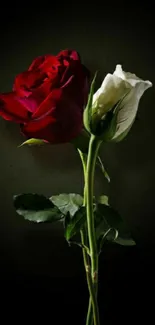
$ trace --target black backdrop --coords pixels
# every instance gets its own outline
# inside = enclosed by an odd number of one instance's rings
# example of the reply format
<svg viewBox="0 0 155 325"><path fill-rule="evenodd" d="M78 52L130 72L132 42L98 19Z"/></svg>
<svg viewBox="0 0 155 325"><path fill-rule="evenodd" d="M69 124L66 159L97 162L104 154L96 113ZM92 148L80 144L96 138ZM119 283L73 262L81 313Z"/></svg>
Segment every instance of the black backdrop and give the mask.
<svg viewBox="0 0 155 325"><path fill-rule="evenodd" d="M0 183L0 272L1 317L5 317L1 322L6 323L10 315L12 321L21 322L26 319L31 322L32 316L36 324L40 318L44 324L59 324L63 322L69 324L83 324L87 306L88 296L80 249L75 247L69 248L63 237L62 228L58 226L36 225L26 222L17 216L12 206L12 194L23 192L36 192L48 195L64 192L75 192L82 193L83 180L80 162L77 154L70 144L40 148L16 148L23 141L18 126L0 119L0 150L1 154ZM0 92L10 91L16 74L25 70L35 57L47 53L55 54L63 48L73 48L80 52L83 61L92 71L99 70L99 75L101 79L109 72L113 71L117 63L122 63L124 70L136 73L141 78L150 80L155 85L154 11L152 7L148 4L137 6L131 3L125 3L116 6L96 3L92 4L68 3L15 3L11 4L3 2L1 10L0 29ZM133 248L125 248L114 245L106 246L100 260L100 284L99 299L101 316L103 324L137 322L138 325L144 318L148 324L154 314L154 250L155 243L154 234L155 224L154 220L155 212L154 198L155 182L155 159L154 138L155 100L154 85L151 89L147 90L140 103L138 117L129 135L122 143L103 147L102 156L111 178L110 197L113 205L127 221L138 245ZM96 193L102 193L104 189L108 190L106 185L98 170L96 184Z"/></svg>

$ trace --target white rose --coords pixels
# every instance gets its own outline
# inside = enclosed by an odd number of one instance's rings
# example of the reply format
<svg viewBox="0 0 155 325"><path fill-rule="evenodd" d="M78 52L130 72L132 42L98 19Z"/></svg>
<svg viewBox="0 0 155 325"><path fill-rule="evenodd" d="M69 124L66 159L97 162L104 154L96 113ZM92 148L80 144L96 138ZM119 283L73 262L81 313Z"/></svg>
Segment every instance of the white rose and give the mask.
<svg viewBox="0 0 155 325"><path fill-rule="evenodd" d="M107 114L106 113L110 111L115 107L113 117L115 126L115 130L114 134L110 140L118 141L125 137L134 122L137 113L139 101L146 89L152 86L151 82L147 80L145 81L139 78L134 74L127 72L123 72L121 65L117 65L115 70L113 74L107 74L101 86L93 96L92 105L92 115L94 115L94 119L95 123L99 120L104 120Z"/></svg>

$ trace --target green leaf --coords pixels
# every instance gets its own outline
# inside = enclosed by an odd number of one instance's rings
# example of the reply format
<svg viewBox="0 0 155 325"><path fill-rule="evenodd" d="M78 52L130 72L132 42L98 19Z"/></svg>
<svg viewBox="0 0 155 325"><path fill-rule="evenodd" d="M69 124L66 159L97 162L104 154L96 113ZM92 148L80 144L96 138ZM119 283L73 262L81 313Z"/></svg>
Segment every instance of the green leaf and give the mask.
<svg viewBox="0 0 155 325"><path fill-rule="evenodd" d="M73 215L75 216L70 216L69 213L69 211L65 219L65 237L68 242L74 235L75 235L79 232L86 220L86 211L84 207L82 207Z"/></svg>
<svg viewBox="0 0 155 325"><path fill-rule="evenodd" d="M28 194L22 194L16 195L13 197L14 201L14 206L18 214L21 215L27 220L39 223L40 222L50 222L59 220L63 218L62 212L52 203L49 199L42 195L36 194L26 193Z"/></svg>
<svg viewBox="0 0 155 325"><path fill-rule="evenodd" d="M41 139L30 138L32 139L29 139L24 142L20 145L17 147L20 147L24 145L30 145L28 146L39 145L43 145L49 142L46 141Z"/></svg>
<svg viewBox="0 0 155 325"><path fill-rule="evenodd" d="M106 237L107 240L112 241L113 241L118 244L130 246L128 245L134 245L134 241L131 237L130 233L125 222L120 216L118 212L111 207L105 204L100 204L100 202L97 206L95 214L96 214L96 234L98 239L102 236ZM113 233L110 231L113 230Z"/></svg>
<svg viewBox="0 0 155 325"><path fill-rule="evenodd" d="M66 215L68 211L72 217L78 209L82 206L83 202L83 198L81 195L73 193L68 194L64 193L62 194L56 195L51 197L50 199L53 204L58 207L61 212L65 215Z"/></svg>
<svg viewBox="0 0 155 325"><path fill-rule="evenodd" d="M109 206L109 202L108 204L109 200L108 196L104 195L100 196L98 199L98 203L103 204L107 206Z"/></svg>
<svg viewBox="0 0 155 325"><path fill-rule="evenodd" d="M91 133L91 127L92 111L92 103L94 92L95 83L97 75L97 72L96 72L92 81L90 89L90 93L89 93L87 105L84 111L83 117L84 125L87 131Z"/></svg>
<svg viewBox="0 0 155 325"><path fill-rule="evenodd" d="M98 239L97 243L99 254L101 253L103 245L105 242L107 240L112 242L117 240L118 235L118 231L116 229L110 228L108 229L106 229L108 230L104 232L103 235L101 235Z"/></svg>
<svg viewBox="0 0 155 325"><path fill-rule="evenodd" d="M103 172L104 176L107 180L109 182L110 182L110 178L104 167L104 166L100 157L98 155L97 159L98 159L97 165L98 163L100 167L102 172Z"/></svg>
<svg viewBox="0 0 155 325"><path fill-rule="evenodd" d="M97 211L95 218L95 222L96 234L97 239L98 239L102 236L106 236L111 228L109 224L107 222L104 216L102 215L103 216L99 216L99 212Z"/></svg>
<svg viewBox="0 0 155 325"><path fill-rule="evenodd" d="M104 217L106 221L110 226L112 228L116 228L120 227L119 228L123 226L123 221L118 212L108 205L102 204L99 203L97 206L97 213L99 214L101 218ZM105 196L101 197L104 198L104 197Z"/></svg>
<svg viewBox="0 0 155 325"><path fill-rule="evenodd" d="M136 245L136 242L131 238L129 234L128 235L127 234L125 238L125 236L123 237L118 236L115 240L116 243L123 246L132 246Z"/></svg>

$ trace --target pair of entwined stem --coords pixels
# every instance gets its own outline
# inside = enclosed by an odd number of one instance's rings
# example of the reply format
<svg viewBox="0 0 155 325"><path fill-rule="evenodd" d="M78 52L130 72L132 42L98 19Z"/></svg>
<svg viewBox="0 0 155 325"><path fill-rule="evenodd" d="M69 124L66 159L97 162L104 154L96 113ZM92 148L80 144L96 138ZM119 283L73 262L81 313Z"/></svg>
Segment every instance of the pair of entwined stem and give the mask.
<svg viewBox="0 0 155 325"><path fill-rule="evenodd" d="M84 179L84 199L83 204L86 208L86 216L87 214L86 222L81 231L81 241L83 253L83 257L86 274L87 283L89 292L89 303L86 322L86 325L100 325L99 312L97 296L98 292L98 256L96 235L95 231L94 218L93 206L94 190L94 184L95 168L99 149L101 142L97 140L95 136L91 135L89 143L88 154L83 153L79 150L80 155L83 167ZM86 248L87 246L89 249L89 254Z"/></svg>

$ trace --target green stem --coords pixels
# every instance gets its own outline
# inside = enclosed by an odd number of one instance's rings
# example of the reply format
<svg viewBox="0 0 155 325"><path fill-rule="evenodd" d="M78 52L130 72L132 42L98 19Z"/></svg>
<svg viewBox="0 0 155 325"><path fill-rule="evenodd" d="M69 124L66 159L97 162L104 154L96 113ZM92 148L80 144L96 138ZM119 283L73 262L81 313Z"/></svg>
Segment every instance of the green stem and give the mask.
<svg viewBox="0 0 155 325"><path fill-rule="evenodd" d="M87 210L87 221L88 233L89 245L91 261L91 273L93 285L95 292L95 300L92 300L93 313L94 321L94 325L100 325L99 314L97 299L98 276L98 255L96 237L95 229L94 224L93 201L94 189L94 177L96 161L99 148L101 142L97 141L95 137L96 136L91 135L89 146L87 162L86 177L86 182L87 190L86 192L87 202L86 206Z"/></svg>
<svg viewBox="0 0 155 325"><path fill-rule="evenodd" d="M91 269L89 257L85 249L83 247L82 251L83 253L83 257L85 269L87 282L90 295L89 302L88 310L87 314L86 325L92 325L93 323L92 303L92 299L95 299L95 291L94 291L92 279L91 274ZM87 244L87 240L86 225L81 231L81 243L85 245Z"/></svg>
<svg viewBox="0 0 155 325"><path fill-rule="evenodd" d="M93 315L92 300L90 296L89 301L88 310L87 314L86 325L93 325Z"/></svg>
<svg viewBox="0 0 155 325"><path fill-rule="evenodd" d="M83 153L78 149L79 154L82 162L84 177L84 198L83 205L86 206L86 186L85 182L86 174L87 160L87 155Z"/></svg>
<svg viewBox="0 0 155 325"><path fill-rule="evenodd" d="M85 248L82 248L84 265L85 269L87 282L88 286L89 292L94 291L91 274L90 258L87 253ZM91 293L90 296L88 309L87 316L86 325L93 325L93 317L92 300L91 296L95 297L95 293ZM86 226L86 224L80 232L81 234L81 242L83 246L88 246L87 230ZM84 176L84 181L85 181L86 176L86 175L87 155L82 153L79 149L78 151L82 161ZM84 200L83 205L86 206L86 186L84 185ZM84 182L84 184L86 183Z"/></svg>

